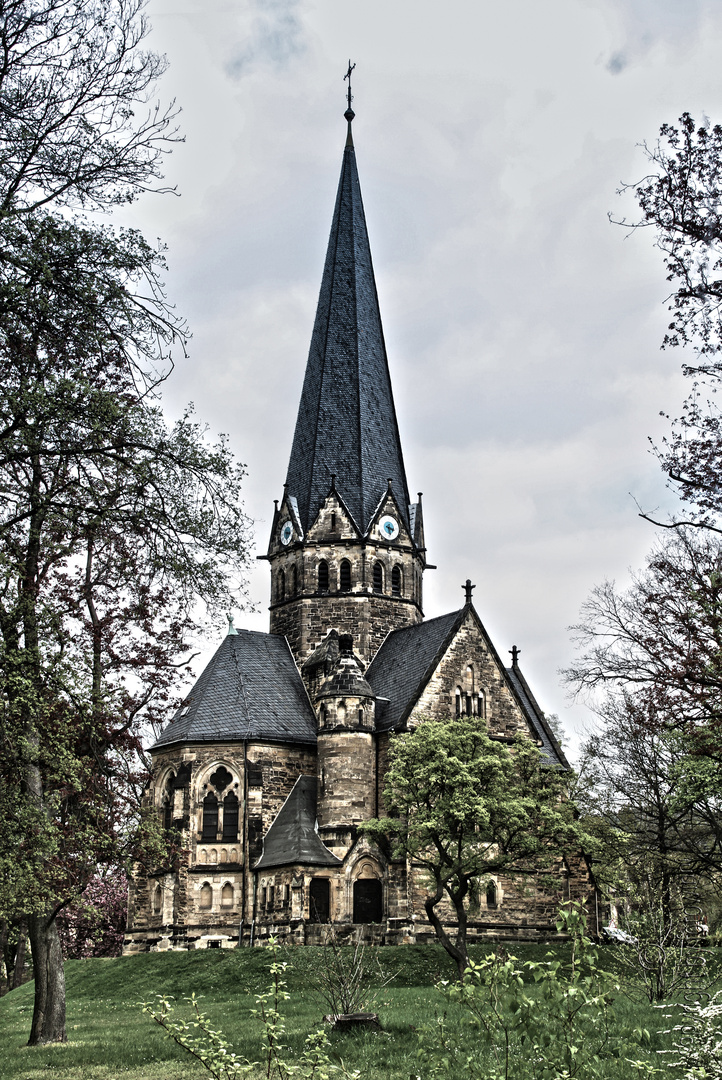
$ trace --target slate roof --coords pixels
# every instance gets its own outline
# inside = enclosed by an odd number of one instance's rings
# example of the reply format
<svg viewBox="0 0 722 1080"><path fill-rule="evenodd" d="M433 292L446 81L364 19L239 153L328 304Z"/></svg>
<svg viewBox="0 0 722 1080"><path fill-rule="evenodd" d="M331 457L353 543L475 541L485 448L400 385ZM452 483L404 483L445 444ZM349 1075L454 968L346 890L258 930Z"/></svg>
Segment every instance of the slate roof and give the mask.
<svg viewBox="0 0 722 1080"><path fill-rule="evenodd" d="M300 776L264 838L262 855L253 868L259 870L294 864L318 866L341 866L341 860L331 853L320 840L316 831L317 781L316 776Z"/></svg>
<svg viewBox="0 0 722 1080"><path fill-rule="evenodd" d="M378 698L390 699L383 709L377 708L377 730L385 731L394 728L404 721L444 653L464 617L465 608L416 625L393 631L387 636L366 673L366 679Z"/></svg>
<svg viewBox="0 0 722 1080"><path fill-rule="evenodd" d="M386 490L388 477L407 526L409 499L365 219L353 145L350 139L345 148L333 220L287 476L288 494L296 499L302 528L307 533L330 489L332 473L336 475L336 487L362 534L367 531L373 514Z"/></svg>
<svg viewBox="0 0 722 1080"><path fill-rule="evenodd" d="M551 763L569 770L570 766L562 749L547 722L518 665L506 669L509 678L515 690L519 701L534 731L542 743L541 754Z"/></svg>
<svg viewBox="0 0 722 1080"><path fill-rule="evenodd" d="M234 634L227 635L178 711L157 740L153 750L180 742L261 740L275 742L316 744L316 721L307 693L285 638L267 633L239 630Z"/></svg>

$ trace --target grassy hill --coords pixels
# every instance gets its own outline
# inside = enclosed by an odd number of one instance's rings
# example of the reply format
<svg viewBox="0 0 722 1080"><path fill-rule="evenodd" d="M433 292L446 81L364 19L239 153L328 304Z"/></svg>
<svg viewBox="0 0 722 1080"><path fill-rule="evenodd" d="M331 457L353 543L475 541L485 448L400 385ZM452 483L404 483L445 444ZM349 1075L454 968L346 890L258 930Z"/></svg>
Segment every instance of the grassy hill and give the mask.
<svg viewBox="0 0 722 1080"><path fill-rule="evenodd" d="M162 994L175 997L187 1016L183 999L194 991L215 1027L223 1029L237 1052L254 1061L261 1055L259 1022L250 1014L255 1005L254 995L268 987L270 954L264 949L147 954L109 960L69 961L66 966L68 1008L66 1045L40 1048L26 1048L33 1003L32 982L0 999L0 1076L5 1080L183 1080L209 1075L169 1041L159 1027L140 1011L138 1004ZM448 1007L434 985L439 978L453 978L454 969L440 946L431 945L380 949L381 963L396 976L376 1004L384 1030L331 1033L334 1050L349 1064L363 1069L363 1077L405 1080L416 1074L417 1028L431 1022ZM287 1022L288 1045L299 1051L308 1033L319 1028L327 1006L309 989L308 964L317 961L319 949L289 950L288 988L292 996L283 1009ZM644 1008L635 1011L635 1020L651 1028L658 1026L658 1016ZM514 952L525 960L532 954L539 960L546 950L542 947L514 946Z"/></svg>

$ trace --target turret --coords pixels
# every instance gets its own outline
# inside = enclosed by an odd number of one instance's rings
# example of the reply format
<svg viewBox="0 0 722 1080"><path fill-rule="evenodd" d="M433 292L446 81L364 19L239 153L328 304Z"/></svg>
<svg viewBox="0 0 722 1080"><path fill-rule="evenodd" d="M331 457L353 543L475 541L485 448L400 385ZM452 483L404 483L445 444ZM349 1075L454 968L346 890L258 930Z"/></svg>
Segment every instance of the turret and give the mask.
<svg viewBox="0 0 722 1080"><path fill-rule="evenodd" d="M319 828L352 826L372 817L375 812L375 790L376 786L374 734L375 720L375 701L374 692L364 677L363 665L353 650L353 640L350 635L339 635L338 640L338 658L333 668L318 684L313 696L318 722L318 807L317 812Z"/></svg>

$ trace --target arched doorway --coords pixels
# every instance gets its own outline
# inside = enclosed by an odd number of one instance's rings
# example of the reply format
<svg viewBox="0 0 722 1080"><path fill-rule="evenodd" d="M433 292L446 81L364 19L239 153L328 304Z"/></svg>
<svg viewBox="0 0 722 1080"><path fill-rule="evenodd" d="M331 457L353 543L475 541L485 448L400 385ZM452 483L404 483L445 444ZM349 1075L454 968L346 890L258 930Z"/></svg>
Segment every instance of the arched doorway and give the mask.
<svg viewBox="0 0 722 1080"><path fill-rule="evenodd" d="M328 878L312 878L310 884L309 900L310 902L310 918L312 922L325 923L330 921L330 884Z"/></svg>
<svg viewBox="0 0 722 1080"><path fill-rule="evenodd" d="M383 899L381 882L375 878L363 878L355 881L353 887L353 923L377 923L383 921Z"/></svg>

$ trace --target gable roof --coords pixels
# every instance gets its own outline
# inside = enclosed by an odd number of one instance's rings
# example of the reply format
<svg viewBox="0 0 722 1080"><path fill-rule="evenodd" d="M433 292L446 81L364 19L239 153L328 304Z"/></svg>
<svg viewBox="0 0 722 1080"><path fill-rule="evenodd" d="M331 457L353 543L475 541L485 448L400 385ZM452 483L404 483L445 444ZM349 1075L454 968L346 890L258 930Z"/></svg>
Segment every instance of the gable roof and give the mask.
<svg viewBox="0 0 722 1080"><path fill-rule="evenodd" d="M236 633L227 635L180 708L155 743L152 750L182 742L261 740L277 742L316 744L316 719L303 683L285 638L281 636L239 629Z"/></svg>
<svg viewBox="0 0 722 1080"><path fill-rule="evenodd" d="M262 855L253 868L257 870L294 864L321 866L338 866L342 863L320 840L316 831L317 776L300 776L264 838Z"/></svg>
<svg viewBox="0 0 722 1080"><path fill-rule="evenodd" d="M287 476L288 494L296 499L302 528L307 533L328 493L333 474L337 488L358 528L364 534L391 478L393 490L407 526L409 498L383 334L370 249L353 144L350 138L345 148L333 219Z"/></svg>
<svg viewBox="0 0 722 1080"><path fill-rule="evenodd" d="M562 749L517 664L505 670L516 693L517 698L534 732L542 742L541 753L552 764L561 766L565 769L570 769L569 763Z"/></svg>
<svg viewBox="0 0 722 1080"><path fill-rule="evenodd" d="M378 698L388 699L388 704L382 709L377 705L377 730L390 730L405 720L436 667L463 619L466 608L416 625L393 631L387 636L366 672L366 678Z"/></svg>

